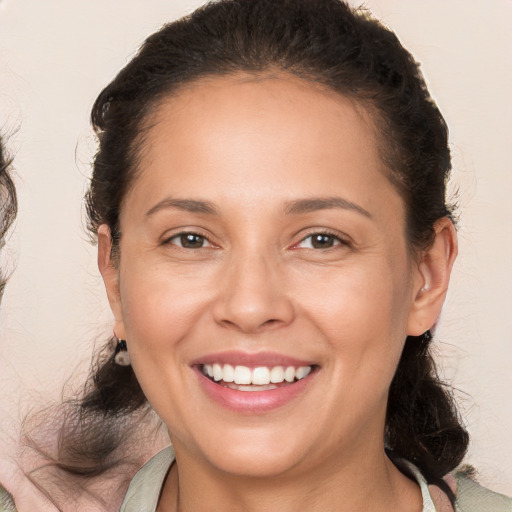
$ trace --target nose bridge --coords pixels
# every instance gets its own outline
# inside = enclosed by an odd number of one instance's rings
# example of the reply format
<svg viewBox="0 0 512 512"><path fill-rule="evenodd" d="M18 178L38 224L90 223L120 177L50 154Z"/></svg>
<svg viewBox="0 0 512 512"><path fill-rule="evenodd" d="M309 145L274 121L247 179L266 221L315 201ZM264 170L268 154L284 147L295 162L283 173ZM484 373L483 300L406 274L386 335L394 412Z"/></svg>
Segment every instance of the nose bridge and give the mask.
<svg viewBox="0 0 512 512"><path fill-rule="evenodd" d="M226 265L224 278L215 307L216 321L226 326L234 327L245 332L255 332L272 327L289 323L293 317L293 308L285 293L283 269L279 257L269 251L253 248L249 248L232 254Z"/></svg>

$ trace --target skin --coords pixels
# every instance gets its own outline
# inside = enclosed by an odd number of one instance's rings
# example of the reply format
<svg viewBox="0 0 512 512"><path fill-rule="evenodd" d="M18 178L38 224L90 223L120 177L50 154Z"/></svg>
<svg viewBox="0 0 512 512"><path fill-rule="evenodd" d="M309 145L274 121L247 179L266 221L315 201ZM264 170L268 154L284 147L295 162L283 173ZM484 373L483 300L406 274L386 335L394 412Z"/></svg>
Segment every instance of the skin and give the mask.
<svg viewBox="0 0 512 512"><path fill-rule="evenodd" d="M230 510L258 511L279 510L337 511L342 510L421 511L420 488L397 470L384 454L384 425L388 390L407 335L419 335L434 324L443 302L456 249L456 237L449 219L438 220L434 245L419 254L411 251L405 236L404 202L385 174L370 116L361 107L339 95L293 77L283 75L258 77L240 75L200 80L169 98L157 108L140 159L140 172L125 197L121 212L120 262L110 260L110 234L106 225L99 229L99 262L114 315L116 335L127 340L132 364L147 398L168 427L178 460L167 478L159 505L161 511ZM243 414L225 409L207 396L190 364L199 358L225 349L253 353L269 351L313 362L319 367L299 396L271 412ZM346 203L341 205L290 212L290 203L305 199L341 197ZM166 198L208 201L217 213L194 212L168 205ZM193 232L204 236L204 244L198 249L183 248L178 233ZM313 247L311 234L328 233L327 248Z"/></svg>

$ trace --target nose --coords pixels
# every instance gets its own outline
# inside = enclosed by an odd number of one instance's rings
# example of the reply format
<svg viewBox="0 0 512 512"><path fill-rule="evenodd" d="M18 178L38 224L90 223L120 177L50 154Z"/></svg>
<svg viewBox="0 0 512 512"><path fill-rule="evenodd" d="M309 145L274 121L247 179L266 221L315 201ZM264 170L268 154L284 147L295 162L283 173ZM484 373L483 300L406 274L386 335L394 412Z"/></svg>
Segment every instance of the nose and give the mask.
<svg viewBox="0 0 512 512"><path fill-rule="evenodd" d="M222 326L248 333L257 333L287 325L293 321L295 313L291 299L286 294L286 288L282 270L278 264L262 254L253 255L246 257L242 257L228 264L223 277L223 282L220 288L213 310L215 321Z"/></svg>

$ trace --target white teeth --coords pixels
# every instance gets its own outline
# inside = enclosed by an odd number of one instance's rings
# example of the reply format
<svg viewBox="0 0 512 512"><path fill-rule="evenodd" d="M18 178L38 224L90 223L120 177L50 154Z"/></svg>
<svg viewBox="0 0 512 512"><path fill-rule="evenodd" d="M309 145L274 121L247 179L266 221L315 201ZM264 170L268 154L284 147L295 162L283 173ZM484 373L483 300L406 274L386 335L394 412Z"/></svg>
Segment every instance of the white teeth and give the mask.
<svg viewBox="0 0 512 512"><path fill-rule="evenodd" d="M234 372L234 380L235 384L251 384L251 369L247 367L243 366L236 366Z"/></svg>
<svg viewBox="0 0 512 512"><path fill-rule="evenodd" d="M215 381L218 381L223 380L223 368L218 364L214 364L213 367L213 377Z"/></svg>
<svg viewBox="0 0 512 512"><path fill-rule="evenodd" d="M290 383L294 381L295 377L295 368L290 366L291 367L287 367L285 371L285 380Z"/></svg>
<svg viewBox="0 0 512 512"><path fill-rule="evenodd" d="M282 383L285 381L289 383L305 378L312 370L312 366L303 366L296 368L292 366L285 367L281 366L269 367L264 366L252 368L240 365L234 367L229 364L223 365L216 363L211 365L207 364L203 365L202 370L203 374L208 376L217 382L221 381L240 386L238 389L245 391L252 384L251 390L275 389L275 386L268 385Z"/></svg>
<svg viewBox="0 0 512 512"><path fill-rule="evenodd" d="M276 366L271 369L270 374L270 382L275 383L280 383L284 381L285 373L284 375L284 370L282 366Z"/></svg>
<svg viewBox="0 0 512 512"><path fill-rule="evenodd" d="M235 371L232 365L226 364L223 368L223 381L229 383L234 382L234 377Z"/></svg>
<svg viewBox="0 0 512 512"><path fill-rule="evenodd" d="M311 367L307 366L303 367L299 367L296 371L295 374L297 379L299 380L302 379L308 375L311 371Z"/></svg>
<svg viewBox="0 0 512 512"><path fill-rule="evenodd" d="M278 388L274 385L264 385L260 386L250 385L238 385L231 383L226 386L228 387L239 391L249 392L258 391L265 391Z"/></svg>
<svg viewBox="0 0 512 512"><path fill-rule="evenodd" d="M266 367L255 367L252 373L252 384L259 385L268 385L270 382L270 370Z"/></svg>

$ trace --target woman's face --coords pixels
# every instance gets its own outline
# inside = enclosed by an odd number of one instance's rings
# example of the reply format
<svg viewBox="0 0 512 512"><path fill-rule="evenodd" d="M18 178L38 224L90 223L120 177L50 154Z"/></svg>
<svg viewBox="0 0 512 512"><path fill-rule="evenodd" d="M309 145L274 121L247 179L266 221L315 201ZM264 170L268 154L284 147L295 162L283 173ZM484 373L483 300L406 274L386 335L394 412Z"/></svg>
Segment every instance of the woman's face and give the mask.
<svg viewBox="0 0 512 512"><path fill-rule="evenodd" d="M385 176L368 114L343 97L289 76L265 77L237 76L202 80L162 103L155 112L141 153L139 174L122 203L119 265L104 271L119 337L126 338L134 370L149 401L168 426L178 457L202 461L231 474L270 475L303 470L330 460L346 460L382 450L387 394L407 334L418 328L415 298L424 284L424 276L407 249L403 200ZM109 245L104 229L100 238L100 257Z"/></svg>

